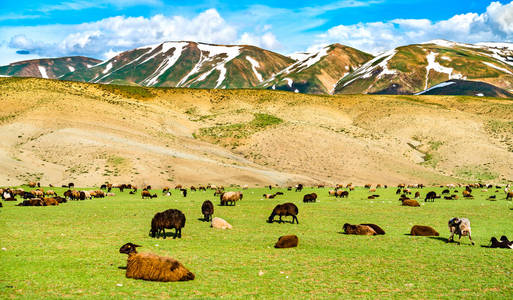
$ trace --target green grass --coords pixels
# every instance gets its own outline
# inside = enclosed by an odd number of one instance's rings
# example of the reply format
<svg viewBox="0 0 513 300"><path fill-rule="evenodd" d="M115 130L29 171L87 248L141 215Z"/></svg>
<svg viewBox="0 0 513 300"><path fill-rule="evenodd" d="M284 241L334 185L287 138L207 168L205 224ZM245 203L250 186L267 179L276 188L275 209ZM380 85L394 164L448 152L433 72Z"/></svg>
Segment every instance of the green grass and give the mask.
<svg viewBox="0 0 513 300"><path fill-rule="evenodd" d="M360 189L350 193L349 199L340 200L327 196L327 189L306 189L303 193L288 192L271 200L261 200L264 189L245 190L243 200L234 207L220 207L212 192L193 192L185 199L173 191L173 197L160 197L150 200L141 200L139 195L129 195L127 190L111 198L69 202L55 207L16 207L14 202L3 202L4 207L0 209L0 249L0 285L0 298L27 298L31 299L92 297L109 299L185 297L198 298L331 298L454 298L513 298L511 250L481 248L494 236L505 234L513 238L512 202L504 201L504 193L497 193L498 201L492 202L484 200L496 190L485 193L475 189L475 199L451 201L438 199L433 203L423 203L420 208L400 207L394 189L378 190L380 198L368 201L369 191ZM172 256L196 274L195 281L176 283L149 282L125 278L122 267L126 265L126 256L117 252L126 241L143 245L140 251ZM148 235L150 221L155 213L170 208L180 209L187 217L182 239L152 239ZM471 247L466 237L461 245L444 243L448 236L447 221L454 216L467 217L471 220L473 237L477 245ZM264 222L274 206L287 201L295 202L299 208L299 225ZM199 220L201 202L208 199L215 202L215 216L224 218L234 226L233 230L215 230ZM339 233L344 223L376 223L386 230L386 235L373 237L344 235ZM431 225L441 233L441 238L407 236L414 224ZM299 247L294 249L274 249L273 245L280 235L295 234L299 236ZM319 194L319 203L302 204L302 195L313 190ZM422 195L433 189L421 190Z"/></svg>
<svg viewBox="0 0 513 300"><path fill-rule="evenodd" d="M218 143L222 142L227 145L237 145L237 140L249 137L251 135L268 127L277 125L283 122L283 120L270 114L255 113L252 121L245 123L238 123L226 125L219 125L200 129L198 133L195 133L195 136L214 143Z"/></svg>

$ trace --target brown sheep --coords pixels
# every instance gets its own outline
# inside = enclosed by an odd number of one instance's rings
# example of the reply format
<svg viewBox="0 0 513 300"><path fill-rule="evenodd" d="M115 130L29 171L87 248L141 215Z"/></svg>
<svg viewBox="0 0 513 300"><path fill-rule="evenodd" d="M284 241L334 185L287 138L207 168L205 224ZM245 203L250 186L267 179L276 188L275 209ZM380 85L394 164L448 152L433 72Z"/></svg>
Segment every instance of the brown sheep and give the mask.
<svg viewBox="0 0 513 300"><path fill-rule="evenodd" d="M312 202L316 202L317 196L317 194L315 193L310 193L312 194L308 194L304 195L303 200L304 203Z"/></svg>
<svg viewBox="0 0 513 300"><path fill-rule="evenodd" d="M335 197L346 198L348 197L349 193L348 191L338 190L337 190L335 194Z"/></svg>
<svg viewBox="0 0 513 300"><path fill-rule="evenodd" d="M51 190L48 190L43 193L47 196L55 196L57 195L55 191Z"/></svg>
<svg viewBox="0 0 513 300"><path fill-rule="evenodd" d="M508 192L506 196L506 200L509 200L513 199L513 192Z"/></svg>
<svg viewBox="0 0 513 300"><path fill-rule="evenodd" d="M43 200L38 198L31 198L33 199L24 200L21 204L20 202L17 206L45 206L45 204Z"/></svg>
<svg viewBox="0 0 513 300"><path fill-rule="evenodd" d="M335 196L336 192L335 190L329 190L328 193L329 196Z"/></svg>
<svg viewBox="0 0 513 300"><path fill-rule="evenodd" d="M292 203L283 203L285 204L280 204L275 207L272 212L268 219L268 223L272 223L275 216L278 215L279 217L279 223L283 223L282 218L284 216L292 216L292 223L293 225L295 220L296 221L298 225L299 223L297 218L298 210L298 209L296 205Z"/></svg>
<svg viewBox="0 0 513 300"><path fill-rule="evenodd" d="M220 195L220 204L221 206L228 205L229 202L231 205L235 205L235 202L243 199L243 195L242 192L238 191L236 192L230 191L232 192L226 192Z"/></svg>
<svg viewBox="0 0 513 300"><path fill-rule="evenodd" d="M473 198L473 196L472 196L470 191L466 190L465 189L462 193L463 197L468 198Z"/></svg>
<svg viewBox="0 0 513 300"><path fill-rule="evenodd" d="M263 194L263 197L266 199L274 199L276 195L277 194Z"/></svg>
<svg viewBox="0 0 513 300"><path fill-rule="evenodd" d="M35 182L29 182L27 185L31 188L32 188L36 187L37 183Z"/></svg>
<svg viewBox="0 0 513 300"><path fill-rule="evenodd" d="M420 203L419 205L418 201L407 198L404 198L400 199L402 202L402 206L419 207L420 207Z"/></svg>
<svg viewBox="0 0 513 300"><path fill-rule="evenodd" d="M156 213L151 222L150 236L154 238L158 238L161 234L165 240L166 236L165 229L175 229L175 234L173 239L177 238L181 238L182 229L185 225L186 221L186 217L180 210L174 209L169 209L163 212Z"/></svg>
<svg viewBox="0 0 513 300"><path fill-rule="evenodd" d="M364 235L369 235L367 236L376 235L376 231L369 226L363 225L353 225L346 223L345 223L343 227L344 232L345 234Z"/></svg>
<svg viewBox="0 0 513 300"><path fill-rule="evenodd" d="M120 248L119 252L121 253L128 254L126 273L126 277L129 278L140 279L152 281L170 282L177 281L187 281L195 279L195 275L185 268L181 263L174 259L169 257L164 257L148 253L137 253L136 247L142 247L131 243L127 243Z"/></svg>
<svg viewBox="0 0 513 300"><path fill-rule="evenodd" d="M42 197L44 196L44 192L40 190L34 190L30 192L34 197Z"/></svg>
<svg viewBox="0 0 513 300"><path fill-rule="evenodd" d="M413 236L439 236L439 233L433 228L429 226L418 225L414 225L411 229L411 230L410 234Z"/></svg>
<svg viewBox="0 0 513 300"><path fill-rule="evenodd" d="M45 204L45 206L55 206L59 205L59 202L54 198L45 198L47 197L43 198L43 200Z"/></svg>
<svg viewBox="0 0 513 300"><path fill-rule="evenodd" d="M375 224L370 223L367 223L363 224L359 224L361 225L368 226L372 228L376 233L378 235L385 235L385 231L379 226Z"/></svg>
<svg viewBox="0 0 513 300"><path fill-rule="evenodd" d="M149 197L151 200L151 198L155 198L158 196L155 194L151 195L151 194L148 190L144 190L141 192L141 196L143 200L145 197Z"/></svg>
<svg viewBox="0 0 513 300"><path fill-rule="evenodd" d="M277 242L274 247L277 248L288 248L297 247L298 245L298 237L295 235L284 235L286 236L281 236Z"/></svg>

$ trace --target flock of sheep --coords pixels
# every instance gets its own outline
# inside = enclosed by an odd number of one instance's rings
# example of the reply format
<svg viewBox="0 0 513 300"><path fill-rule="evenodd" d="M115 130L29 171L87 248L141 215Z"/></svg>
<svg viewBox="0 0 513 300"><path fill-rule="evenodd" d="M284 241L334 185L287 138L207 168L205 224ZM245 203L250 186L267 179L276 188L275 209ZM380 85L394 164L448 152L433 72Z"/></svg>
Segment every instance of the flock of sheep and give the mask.
<svg viewBox="0 0 513 300"><path fill-rule="evenodd" d="M141 246L131 243L127 243L120 248L119 252L128 255L126 277L130 278L157 281L186 281L195 279L195 275L175 259L148 253L138 253L136 248ZM15 201L18 195L25 200L17 206L41 206L56 205L72 200L83 200L93 198L101 198L114 195L111 188L118 188L121 192L125 189L131 189L130 194L135 194L137 187L125 184L116 186L109 184L102 185L100 190L90 191L78 191L73 189L73 183L63 186L68 188L60 198L54 190L44 191L37 183L29 183L29 187L38 188L27 192L22 189L0 189L0 194L5 201ZM186 221L186 216L178 209L169 209L162 212L158 212L152 217L149 235L154 238L166 237L165 229L175 229L174 238L181 238ZM293 202L276 205L267 220L268 224L274 222L275 218L279 217L278 222L284 222L282 218L290 215L292 224L299 223L297 216L299 212L298 208ZM468 236L473 246L470 222L467 218L455 218L448 220L450 235L448 242L454 242L454 235L463 236ZM379 226L375 224L354 224L345 223L343 229L345 234L366 235L384 235L385 231ZM225 192L223 187L210 186L198 188L203 190L211 189L215 191L214 195L219 197L221 206L229 205L234 207L237 201L243 200L243 193L239 191L231 191ZM214 204L209 200L202 202L201 211L204 221L211 222L211 227L225 229L232 229L231 225L220 217L213 218L214 210ZM412 188L422 188L422 185L399 185L396 194L401 194L399 199L404 206L420 207L418 200L421 194L417 191L414 197L410 197ZM423 225L416 225L411 228L410 234L414 236L439 236L438 232L432 227ZM275 245L276 248L298 247L299 240L296 235L287 235L280 237ZM349 197L349 192L355 189L349 184L345 187L338 185L327 193L331 196L340 197ZM500 240L492 236L490 248L506 248L513 249L513 243L508 240L506 236L502 236ZM472 198L472 188L494 188L491 186L477 185L466 185L462 193L464 197ZM316 202L317 196L316 192L303 195L303 203ZM151 186L147 186L141 192L141 198L154 198L158 196L149 192ZM441 196L432 191L426 194L425 201L433 201ZM503 190L506 194L506 200L513 199L513 192L509 191L509 185ZM274 194L263 194L264 198L271 199L284 193L278 192ZM180 185L175 187L186 198L187 190ZM372 190L370 185L366 185L370 192L374 193L383 186L378 185ZM166 187L162 191L164 195L171 195L170 189ZM303 191L303 185L299 184L295 188L296 192ZM444 199L457 199L457 195L444 196ZM373 193L368 199L373 199L381 195ZM441 194L449 194L450 190L446 189ZM191 186L190 191L199 190ZM496 199L494 194L489 200ZM453 185L447 188L457 188ZM101 189L107 189L106 193ZM272 189L272 185L267 188ZM452 192L457 193L457 189ZM292 187L287 188L291 191Z"/></svg>

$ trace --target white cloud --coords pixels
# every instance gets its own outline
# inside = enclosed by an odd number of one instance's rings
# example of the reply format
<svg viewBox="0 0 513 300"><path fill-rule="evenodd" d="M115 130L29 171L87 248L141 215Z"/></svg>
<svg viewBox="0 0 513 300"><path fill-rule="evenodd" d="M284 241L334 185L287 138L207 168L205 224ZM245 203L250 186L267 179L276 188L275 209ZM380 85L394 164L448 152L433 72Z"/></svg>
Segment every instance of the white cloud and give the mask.
<svg viewBox="0 0 513 300"><path fill-rule="evenodd" d="M172 16L156 15L150 18L140 17L127 17L119 16L108 18L95 22L76 25L62 25L62 32L69 32L58 41L52 42L37 40L33 37L29 38L26 34L19 34L11 37L9 46L14 49L24 49L41 56L52 56L83 55L104 58L113 53L126 50L145 45L159 43L166 41L176 41L180 40L195 41L211 43L230 44L240 39L236 28L225 21L215 9L209 9L190 19L179 16ZM277 44L276 38L271 33L267 33L258 38L247 39L259 45L270 47Z"/></svg>
<svg viewBox="0 0 513 300"><path fill-rule="evenodd" d="M260 47L265 49L274 50L280 49L283 46L279 42L274 34L270 32L266 32L260 35L255 34L251 33L245 32L235 44L252 45Z"/></svg>
<svg viewBox="0 0 513 300"><path fill-rule="evenodd" d="M504 5L499 2L492 2L483 14L471 13L456 15L449 19L435 22L425 19L397 19L385 22L363 23L351 25L342 25L336 26L317 36L317 43L311 49L320 45L338 42L366 51L376 54L402 45L424 42L435 39L445 39L453 41L473 43L487 41L513 41L513 2Z"/></svg>

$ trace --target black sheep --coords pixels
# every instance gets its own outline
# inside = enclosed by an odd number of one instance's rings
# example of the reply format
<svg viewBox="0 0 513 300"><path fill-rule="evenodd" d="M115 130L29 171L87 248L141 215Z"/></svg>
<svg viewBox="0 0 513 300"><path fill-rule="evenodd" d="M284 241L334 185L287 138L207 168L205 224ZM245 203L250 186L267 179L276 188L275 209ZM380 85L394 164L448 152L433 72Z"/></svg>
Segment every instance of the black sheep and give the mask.
<svg viewBox="0 0 513 300"><path fill-rule="evenodd" d="M204 216L204 221L210 221L214 212L214 207L213 203L209 200L207 200L203 202L201 209Z"/></svg>
<svg viewBox="0 0 513 300"><path fill-rule="evenodd" d="M165 240L166 236L165 229L170 229L174 228L175 232L174 239L178 237L181 238L181 229L185 226L186 220L185 215L181 211L174 209L171 209L155 214L151 222L151 228L150 233L152 237L159 237L161 234Z"/></svg>
<svg viewBox="0 0 513 300"><path fill-rule="evenodd" d="M297 218L298 210L297 206L295 204L291 203L283 203L285 204L280 204L275 207L272 212L268 219L268 223L272 223L275 216L278 215L279 217L279 222L282 223L282 217L285 216L292 216L292 225L296 220L297 224L299 223Z"/></svg>

